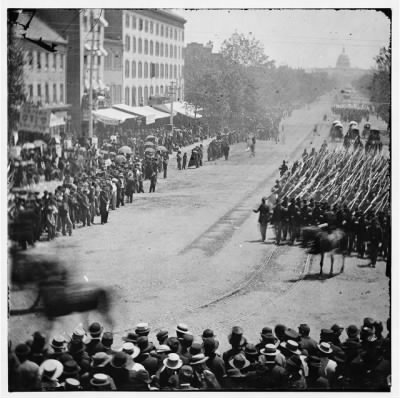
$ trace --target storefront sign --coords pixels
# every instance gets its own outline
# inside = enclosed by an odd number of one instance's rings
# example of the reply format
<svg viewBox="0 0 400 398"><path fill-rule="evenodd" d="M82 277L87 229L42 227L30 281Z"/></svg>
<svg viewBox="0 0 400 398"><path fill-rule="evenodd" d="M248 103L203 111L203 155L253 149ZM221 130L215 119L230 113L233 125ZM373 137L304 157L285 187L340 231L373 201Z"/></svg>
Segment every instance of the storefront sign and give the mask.
<svg viewBox="0 0 400 398"><path fill-rule="evenodd" d="M30 104L24 104L21 109L19 125L19 130L22 130L35 132L39 132L43 133L48 132L50 124L50 118L51 110L46 110L40 109L40 107L36 105Z"/></svg>

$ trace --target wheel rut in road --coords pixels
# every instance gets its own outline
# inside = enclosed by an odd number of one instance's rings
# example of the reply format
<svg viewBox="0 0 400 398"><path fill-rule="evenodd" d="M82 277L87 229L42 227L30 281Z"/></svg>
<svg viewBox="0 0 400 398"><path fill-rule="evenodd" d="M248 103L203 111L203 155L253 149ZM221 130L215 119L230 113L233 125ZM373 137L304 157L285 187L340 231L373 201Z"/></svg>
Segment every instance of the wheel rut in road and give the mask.
<svg viewBox="0 0 400 398"><path fill-rule="evenodd" d="M254 198L258 196L264 196L266 191L265 189L269 182L278 176L278 170L271 173L259 183L255 188L251 190L233 207L193 241L178 253L183 255L194 249L199 249L203 251L206 256L211 256L218 252L233 235L238 228L247 220L254 205ZM302 150L303 143L308 140L312 133L311 131L290 154L291 159Z"/></svg>

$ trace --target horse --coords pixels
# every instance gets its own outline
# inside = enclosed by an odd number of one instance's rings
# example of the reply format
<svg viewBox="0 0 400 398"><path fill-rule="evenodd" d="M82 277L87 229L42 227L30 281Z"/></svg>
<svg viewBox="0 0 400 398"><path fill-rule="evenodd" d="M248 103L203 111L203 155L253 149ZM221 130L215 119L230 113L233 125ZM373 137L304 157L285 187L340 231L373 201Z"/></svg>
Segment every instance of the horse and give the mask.
<svg viewBox="0 0 400 398"><path fill-rule="evenodd" d="M89 312L96 310L101 314L105 322L112 328L114 323L110 314L111 310L111 290L88 282L78 282L72 279L69 271L66 266L56 259L47 257L43 258L23 255L19 252L12 252L10 281L17 289L22 290L29 287L33 287L37 291L37 295L32 305L26 309L10 309L9 316L21 315L33 313L43 313L48 322L48 330L52 330L57 318L75 313L80 313L83 320L83 324L87 325Z"/></svg>
<svg viewBox="0 0 400 398"><path fill-rule="evenodd" d="M342 254L342 266L340 270L340 273L344 272L345 258L344 251L345 253L345 232L341 229L335 229L330 232L324 230L325 224L320 226L316 226L304 227L302 230L302 247L307 249L310 254L321 254L320 267L320 275L322 275L324 257L325 253L329 253L331 257L331 262L330 275L332 276L333 272L334 256L336 254Z"/></svg>

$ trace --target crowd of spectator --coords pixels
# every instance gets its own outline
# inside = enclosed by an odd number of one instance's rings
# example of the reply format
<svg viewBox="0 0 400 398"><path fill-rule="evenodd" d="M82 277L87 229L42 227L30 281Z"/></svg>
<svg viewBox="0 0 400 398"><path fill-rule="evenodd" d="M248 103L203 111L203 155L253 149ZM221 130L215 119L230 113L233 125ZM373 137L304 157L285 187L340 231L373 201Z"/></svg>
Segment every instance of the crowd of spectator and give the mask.
<svg viewBox="0 0 400 398"><path fill-rule="evenodd" d="M154 336L157 342L153 342L150 336L151 329L147 323L140 323L118 341L97 322L92 323L86 332L80 324L68 339L61 335L52 336L47 345L46 336L36 331L29 340L14 347L9 342L9 391L76 391L81 390L104 391L191 390L288 390L389 391L391 384L391 352L390 317L387 321L387 335L383 334L383 324L370 318L365 318L361 327L353 324L345 328L336 323L329 329L321 329L318 339L314 339L308 324L299 324L297 331L282 324L261 328L259 341L249 342L242 327L234 326L227 337L231 347L222 354L219 349L219 340L212 329L206 329L199 338L194 335L186 324L179 323L172 335L167 329L158 329Z"/></svg>

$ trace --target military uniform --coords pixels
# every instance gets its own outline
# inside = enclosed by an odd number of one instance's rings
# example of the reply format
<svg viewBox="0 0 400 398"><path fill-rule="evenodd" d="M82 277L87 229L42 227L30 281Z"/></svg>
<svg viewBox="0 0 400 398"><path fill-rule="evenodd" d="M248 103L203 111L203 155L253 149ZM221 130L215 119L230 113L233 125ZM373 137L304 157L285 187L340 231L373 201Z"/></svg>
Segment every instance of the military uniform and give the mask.
<svg viewBox="0 0 400 398"><path fill-rule="evenodd" d="M281 240L282 224L282 208L280 203L278 199L273 210L272 221L274 225L275 232L276 238L276 244L279 245Z"/></svg>

